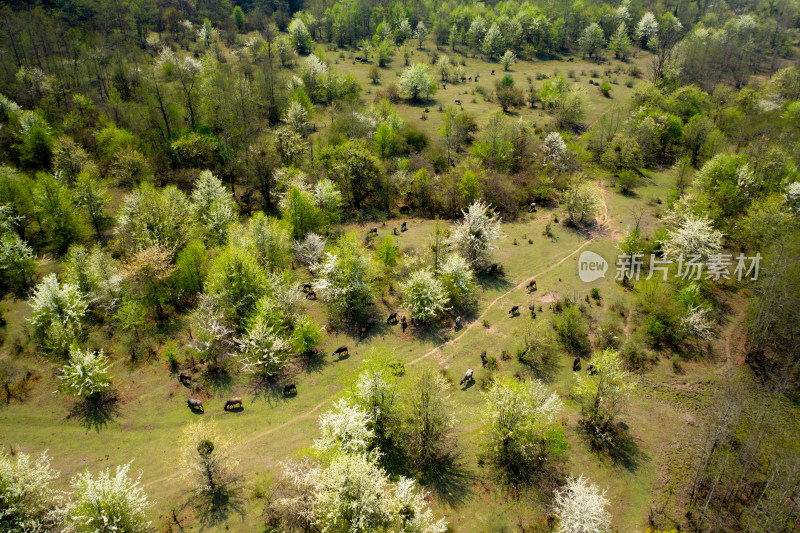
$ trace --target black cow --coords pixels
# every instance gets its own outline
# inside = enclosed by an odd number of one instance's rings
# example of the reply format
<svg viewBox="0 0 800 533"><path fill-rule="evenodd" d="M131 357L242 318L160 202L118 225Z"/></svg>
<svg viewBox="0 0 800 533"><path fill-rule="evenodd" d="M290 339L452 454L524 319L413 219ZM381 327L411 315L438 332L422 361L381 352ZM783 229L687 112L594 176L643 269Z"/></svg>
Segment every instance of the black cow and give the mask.
<svg viewBox="0 0 800 533"><path fill-rule="evenodd" d="M460 385L463 386L464 384L469 382L473 380L473 376L474 372L472 369L468 369L460 382Z"/></svg>
<svg viewBox="0 0 800 533"><path fill-rule="evenodd" d="M569 59L568 57L568 62L574 62L574 57L570 57Z"/></svg>
<svg viewBox="0 0 800 533"><path fill-rule="evenodd" d="M317 298L316 292L312 289L306 293L306 299L312 299L316 300Z"/></svg>
<svg viewBox="0 0 800 533"><path fill-rule="evenodd" d="M369 233L376 234L378 233L378 228L376 227L374 227L369 230Z"/></svg>
<svg viewBox="0 0 800 533"><path fill-rule="evenodd" d="M341 354L346 353L349 355L349 351L347 346L343 345L336 349L332 354L332 356L337 356L337 355L341 356Z"/></svg>
<svg viewBox="0 0 800 533"><path fill-rule="evenodd" d="M537 288L536 280L531 280L527 285L527 290L529 291L536 290Z"/></svg>
<svg viewBox="0 0 800 533"><path fill-rule="evenodd" d="M187 398L187 403L188 407L192 410L197 410L204 411L204 408L201 400L193 398L189 398L188 400Z"/></svg>
<svg viewBox="0 0 800 533"><path fill-rule="evenodd" d="M302 290L307 293L308 292L312 290L312 283L310 282L306 282L302 284Z"/></svg>
<svg viewBox="0 0 800 533"><path fill-rule="evenodd" d="M402 331L405 332L406 328L407 330L408 325L405 314L404 316L403 314L401 322Z"/></svg>
<svg viewBox="0 0 800 533"><path fill-rule="evenodd" d="M242 408L242 402L241 398L237 397L235 397L227 400L224 406L224 410L226 411L230 408Z"/></svg>
<svg viewBox="0 0 800 533"><path fill-rule="evenodd" d="M402 214L406 214L410 213L410 206L406 205L402 205L404 206L400 206L399 211Z"/></svg>
<svg viewBox="0 0 800 533"><path fill-rule="evenodd" d="M407 229L407 222L405 221L404 220L401 224L401 231L406 231Z"/></svg>
<svg viewBox="0 0 800 533"><path fill-rule="evenodd" d="M519 310L519 305L513 305L508 312L508 314L513 315L514 315L518 314Z"/></svg>
<svg viewBox="0 0 800 533"><path fill-rule="evenodd" d="M496 274L498 271L499 266L497 263L493 263L490 267L490 274Z"/></svg>
<svg viewBox="0 0 800 533"><path fill-rule="evenodd" d="M295 384L289 384L284 387L283 391L283 395L286 396L297 393L297 389Z"/></svg>
<svg viewBox="0 0 800 533"><path fill-rule="evenodd" d="M480 355L481 361L482 361L482 365L485 366L487 363L488 362L487 357L487 353L484 349Z"/></svg>
<svg viewBox="0 0 800 533"><path fill-rule="evenodd" d="M580 357L575 357L573 361L573 371L577 371L580 370L581 365L581 361Z"/></svg>
<svg viewBox="0 0 800 533"><path fill-rule="evenodd" d="M493 69L492 68L491 73L492 76L495 75L495 70Z"/></svg>
<svg viewBox="0 0 800 533"><path fill-rule="evenodd" d="M392 313L391 313L387 319L387 324L390 324L398 321L397 320L398 313L396 312Z"/></svg>
<svg viewBox="0 0 800 533"><path fill-rule="evenodd" d="M179 381L182 383L191 383L192 379L192 375L189 372L183 371L179 373Z"/></svg>
<svg viewBox="0 0 800 533"><path fill-rule="evenodd" d="M528 209L528 213L537 211L536 210L536 204L537 203L533 202L529 205Z"/></svg>
<svg viewBox="0 0 800 533"><path fill-rule="evenodd" d="M446 90L446 84L444 83L442 83L442 86L443 90Z"/></svg>
<svg viewBox="0 0 800 533"><path fill-rule="evenodd" d="M455 318L455 322L454 329L456 330L460 329L462 322L462 318L463 317L459 316Z"/></svg>

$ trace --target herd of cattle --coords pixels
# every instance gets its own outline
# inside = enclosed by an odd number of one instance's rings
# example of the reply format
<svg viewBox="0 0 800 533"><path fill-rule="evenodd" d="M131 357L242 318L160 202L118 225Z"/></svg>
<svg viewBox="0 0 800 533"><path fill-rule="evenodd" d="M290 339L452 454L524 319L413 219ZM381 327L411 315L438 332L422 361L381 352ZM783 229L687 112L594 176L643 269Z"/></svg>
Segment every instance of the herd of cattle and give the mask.
<svg viewBox="0 0 800 533"><path fill-rule="evenodd" d="M405 315L400 316L397 312L391 312L385 322L390 325L399 323L405 333L409 323ZM362 337L376 325L375 318L370 317L364 324L356 328L356 333ZM236 397L227 400L222 408L226 410L243 408L241 398ZM204 407L202 401L196 398L187 398L187 405L191 410L204 412ZM304 282L301 287L307 299L316 299L316 293L311 282ZM460 382L461 386L474 382L474 369L468 368ZM348 345L342 345L333 351L332 356L341 359L344 354L349 355ZM293 383L286 385L283 389L283 396L289 396L297 394L297 386ZM193 378L189 372L184 371L179 374L180 383L191 384ZM490 264L489 275L496 275L502 273L502 267L496 263ZM529 293L537 290L536 280L531 280L526 284L526 288ZM461 329L463 321L462 316L457 316L454 321L454 331ZM511 317L518 316L520 305L513 305L508 312ZM392 365L394 371L399 373L404 371L403 363L398 361ZM573 362L573 371L580 370L581 359L577 356ZM485 349L479 356L484 367L488 362L487 353ZM536 318L535 304L531 303L528 307L532 318ZM373 227L368 232L368 238L378 233L378 227ZM593 376L596 372L591 363L587 369ZM402 222L401 231L407 231L406 222ZM410 322L417 326L417 322L413 317ZM535 210L535 203L530 206Z"/></svg>

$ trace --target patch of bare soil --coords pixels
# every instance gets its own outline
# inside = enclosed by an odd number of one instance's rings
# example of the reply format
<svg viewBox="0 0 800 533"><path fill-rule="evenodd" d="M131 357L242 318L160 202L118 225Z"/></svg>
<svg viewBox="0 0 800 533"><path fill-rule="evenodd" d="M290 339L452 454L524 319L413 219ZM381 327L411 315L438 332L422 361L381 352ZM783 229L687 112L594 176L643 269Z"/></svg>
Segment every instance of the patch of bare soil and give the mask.
<svg viewBox="0 0 800 533"><path fill-rule="evenodd" d="M548 291L539 298L538 297L538 301L542 303L554 303L562 300L562 296L559 292L555 291Z"/></svg>

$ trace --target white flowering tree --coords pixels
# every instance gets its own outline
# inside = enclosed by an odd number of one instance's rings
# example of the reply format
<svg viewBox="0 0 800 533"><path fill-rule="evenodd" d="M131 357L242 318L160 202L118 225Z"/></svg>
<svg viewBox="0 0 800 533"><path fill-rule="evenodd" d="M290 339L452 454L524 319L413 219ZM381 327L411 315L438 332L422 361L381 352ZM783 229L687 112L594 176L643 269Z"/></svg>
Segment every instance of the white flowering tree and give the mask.
<svg viewBox="0 0 800 533"><path fill-rule="evenodd" d="M92 533L100 531L109 531L135 533L147 531L150 526L147 516L149 505L148 499L140 483L141 473L136 479L129 476L130 463L116 468L116 472L112 474L108 468L94 477L87 471L77 476L72 482L73 493L66 510L69 531Z"/></svg>
<svg viewBox="0 0 800 533"><path fill-rule="evenodd" d="M554 499L554 515L558 518L557 533L605 533L611 531L611 517L607 509L609 501L605 496L605 491L601 491L599 487L582 476L570 480L564 488L556 492Z"/></svg>
<svg viewBox="0 0 800 533"><path fill-rule="evenodd" d="M71 247L63 262L65 281L76 285L89 305L106 312L111 311L117 306L122 288L123 279L117 262L97 245L90 249L83 246L78 245Z"/></svg>
<svg viewBox="0 0 800 533"><path fill-rule="evenodd" d="M111 387L111 379L109 373L110 363L103 351L83 350L75 347L70 350L68 363L61 368L59 377L61 390L81 399L88 399L97 398Z"/></svg>
<svg viewBox="0 0 800 533"><path fill-rule="evenodd" d="M384 530L391 523L396 511L393 495L387 489L390 485L389 478L376 462L366 454L349 454L341 453L334 456L327 467L320 469L315 494L315 507L316 522L322 531L347 531L353 533L365 533Z"/></svg>
<svg viewBox="0 0 800 533"><path fill-rule="evenodd" d="M714 228L710 219L687 214L676 229L668 231L668 236L663 245L663 250L666 255L675 258L681 255L688 256L698 255L703 258L719 252L722 245L723 234Z"/></svg>
<svg viewBox="0 0 800 533"><path fill-rule="evenodd" d="M571 394L579 403L588 428L593 431L593 435L599 439L605 439L605 431L613 422L615 418L623 409L633 391L633 386L628 372L624 370L622 362L617 351L608 347L601 352L596 353L591 360L593 371L588 375L580 375L572 389Z"/></svg>
<svg viewBox="0 0 800 533"><path fill-rule="evenodd" d="M478 200L469 206L466 212L462 210L463 218L452 230L448 243L454 246L457 251L465 258L474 269L481 269L490 265L491 251L496 248L495 241L504 237L501 228L501 219L490 205Z"/></svg>
<svg viewBox="0 0 800 533"><path fill-rule="evenodd" d="M56 530L60 519L59 507L60 499L52 484L60 476L51 466L51 461L46 452L34 460L31 456L25 453L19 453L13 458L0 451L0 530L9 531L30 532L35 533Z"/></svg>
<svg viewBox="0 0 800 533"><path fill-rule="evenodd" d="M800 182L792 182L786 186L784 197L785 202L792 210L795 215L800 215Z"/></svg>
<svg viewBox="0 0 800 533"><path fill-rule="evenodd" d="M651 12L646 12L638 22L635 33L637 38L639 39L643 46L651 39L657 36L658 32L658 24L655 15Z"/></svg>
<svg viewBox="0 0 800 533"><path fill-rule="evenodd" d="M483 411L484 431L488 439L489 448L496 461L514 478L526 477L543 464L553 451L564 451L566 447L565 437L555 421L555 416L562 407L562 403L555 393L550 393L540 381L536 380L521 381L509 379L496 381L489 391L483 394L485 402Z"/></svg>
<svg viewBox="0 0 800 533"><path fill-rule="evenodd" d="M341 218L342 194L338 186L331 179L325 178L317 182L314 187L313 194L317 205L321 210L324 221L324 227L329 228L340 222Z"/></svg>
<svg viewBox="0 0 800 533"><path fill-rule="evenodd" d="M367 412L359 406L351 403L346 397L334 402L334 408L322 414L319 419L319 423L321 434L320 438L314 441L314 449L321 453L337 453L342 452L350 454L359 454L367 452L375 438L375 434L371 427L370 418Z"/></svg>
<svg viewBox="0 0 800 533"><path fill-rule="evenodd" d="M417 63L406 68L402 73L399 85L400 91L406 96L413 101L417 101L426 98L431 95L436 91L436 83L432 76L428 73L427 66L421 63Z"/></svg>
<svg viewBox="0 0 800 533"><path fill-rule="evenodd" d="M374 300L374 292L371 279L375 278L376 268L369 256L360 250L354 233L342 238L321 261L317 270L318 276L314 284L316 291L335 313L343 315L356 315Z"/></svg>
<svg viewBox="0 0 800 533"><path fill-rule="evenodd" d="M323 259L325 247L327 244L327 239L318 234L313 232L308 232L302 241L295 241L293 246L295 257L303 264L309 267L314 267Z"/></svg>
<svg viewBox="0 0 800 533"><path fill-rule="evenodd" d="M191 198L192 205L197 218L204 227L210 239L215 242L224 243L227 238L229 229L238 219L235 203L230 192L226 188L210 171L206 170L201 172L196 182Z"/></svg>
<svg viewBox="0 0 800 533"><path fill-rule="evenodd" d="M300 18L296 18L288 25L288 31L290 40L296 51L301 54L309 54L314 41L305 24Z"/></svg>
<svg viewBox="0 0 800 533"><path fill-rule="evenodd" d="M714 322L711 316L711 311L706 307L698 306L688 307L681 320L681 325L685 331L689 334L703 339L711 336L713 332Z"/></svg>
<svg viewBox="0 0 800 533"><path fill-rule="evenodd" d="M564 204L568 212L570 222L575 223L582 223L590 221L597 215L602 207L602 199L598 190L593 184L585 181L578 181L570 186L564 194Z"/></svg>
<svg viewBox="0 0 800 533"><path fill-rule="evenodd" d="M87 308L87 303L77 286L69 283L59 284L56 274L50 274L44 278L36 288L30 302L32 310L29 320L33 330L34 338L45 348L59 354L65 354L67 349L80 333L82 328L82 320Z"/></svg>
<svg viewBox="0 0 800 533"><path fill-rule="evenodd" d="M567 147L560 133L555 131L548 134L543 142L542 150L545 165L551 166L559 170L563 170L567 152Z"/></svg>
<svg viewBox="0 0 800 533"><path fill-rule="evenodd" d="M401 476L394 486L394 505L398 530L404 533L443 533L448 530L447 522L443 519L437 520L426 501L427 493L423 490L418 488L416 482L412 479Z"/></svg>
<svg viewBox="0 0 800 533"><path fill-rule="evenodd" d="M279 373L285 367L290 345L259 315L255 320L250 323L244 335L236 339L239 351L239 358L242 372L254 374L266 377L272 377Z"/></svg>
<svg viewBox="0 0 800 533"><path fill-rule="evenodd" d="M505 71L508 71L512 65L516 62L517 58L514 52L510 50L506 50L502 57L500 59L500 63L503 67Z"/></svg>
<svg viewBox="0 0 800 533"><path fill-rule="evenodd" d="M469 301L474 297L476 288L475 283L474 272L472 268L465 258L457 254L451 254L439 265L439 280L449 300L453 304L460 305Z"/></svg>
<svg viewBox="0 0 800 533"><path fill-rule="evenodd" d="M425 322L439 316L446 310L449 299L442 283L429 269L423 269L412 272L406 281L400 284L404 297L404 301L414 319Z"/></svg>

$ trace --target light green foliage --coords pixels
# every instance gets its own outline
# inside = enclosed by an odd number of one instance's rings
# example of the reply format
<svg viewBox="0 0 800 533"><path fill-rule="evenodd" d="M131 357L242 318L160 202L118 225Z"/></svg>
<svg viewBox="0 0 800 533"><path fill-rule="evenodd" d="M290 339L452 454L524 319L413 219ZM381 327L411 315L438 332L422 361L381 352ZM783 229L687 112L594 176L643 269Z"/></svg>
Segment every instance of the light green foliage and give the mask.
<svg viewBox="0 0 800 533"><path fill-rule="evenodd" d="M87 306L86 302L77 286L69 283L59 284L56 274L50 274L36 287L30 301L32 310L29 319L33 332L34 338L45 348L60 354L64 354L71 343L81 332L83 319Z"/></svg>
<svg viewBox="0 0 800 533"><path fill-rule="evenodd" d="M589 58L596 57L605 44L605 40L603 31L599 24L595 22L592 22L586 27L578 40L578 44L584 54L588 55Z"/></svg>
<svg viewBox="0 0 800 533"><path fill-rule="evenodd" d="M7 232L0 236L0 282L4 286L19 292L25 291L33 282L37 267L36 256L32 248L15 233Z"/></svg>
<svg viewBox="0 0 800 533"><path fill-rule="evenodd" d="M86 214L91 221L97 235L101 235L102 230L105 226L109 217L107 210L111 200L110 196L103 185L95 179L91 173L83 172L78 177L74 187L74 200L76 205L83 209Z"/></svg>
<svg viewBox="0 0 800 533"><path fill-rule="evenodd" d="M267 216L262 212L256 212L250 220L244 232L239 237L243 246L252 249L265 269L271 272L283 268L287 265L291 251L291 244L290 235L285 223L275 218Z"/></svg>
<svg viewBox="0 0 800 533"><path fill-rule="evenodd" d="M222 243L226 242L230 227L238 220L235 203L231 195L221 182L209 171L203 171L198 178L191 196L192 205L196 217L204 227L211 242Z"/></svg>
<svg viewBox="0 0 800 533"><path fill-rule="evenodd" d="M376 255L380 262L384 264L387 268L387 271L396 265L399 254L399 248L395 245L394 240L391 236L386 236L379 242L376 248Z"/></svg>
<svg viewBox="0 0 800 533"><path fill-rule="evenodd" d="M564 195L564 204L569 214L570 221L574 223L582 223L591 221L599 212L603 204L600 194L595 186L591 182L579 180L570 185Z"/></svg>
<svg viewBox="0 0 800 533"><path fill-rule="evenodd" d="M25 453L17 453L14 459L4 452L0 452L0 530L12 532L42 533L55 530L61 519L58 507L60 503L58 494L52 485L59 475L51 466L51 461L46 452L34 460L31 456Z"/></svg>
<svg viewBox="0 0 800 533"><path fill-rule="evenodd" d="M356 315L374 300L374 293L372 283L374 277L375 267L373 263L365 253L359 249L356 234L350 234L343 237L331 249L322 260L318 269L318 277L314 284L317 292L328 304L335 313L343 315Z"/></svg>
<svg viewBox="0 0 800 533"><path fill-rule="evenodd" d="M307 233L319 230L322 224L322 213L320 209L317 205L313 193L303 181L295 181L281 199L280 204L282 218L287 221L292 229L292 237L297 240L303 238Z"/></svg>
<svg viewBox="0 0 800 533"><path fill-rule="evenodd" d="M542 103L545 108L554 108L567 95L569 88L566 78L559 74L544 81L539 92L539 97Z"/></svg>
<svg viewBox="0 0 800 533"><path fill-rule="evenodd" d="M637 171L643 164L642 155L640 145L636 139L618 133L611 141L601 157L601 162L609 169L616 172L623 170L628 170Z"/></svg>
<svg viewBox="0 0 800 533"><path fill-rule="evenodd" d="M406 96L413 101L418 101L427 97L435 93L437 88L436 83L432 76L428 73L427 66L421 63L417 63L405 69L401 77L399 87L401 92Z"/></svg>
<svg viewBox="0 0 800 533"><path fill-rule="evenodd" d="M382 171L379 161L372 153L367 144L362 141L348 141L337 146L326 148L321 157L321 161L328 173L329 178L339 186L344 203L348 208L359 209L377 204L382 187L380 178Z"/></svg>
<svg viewBox="0 0 800 533"><path fill-rule="evenodd" d="M176 258L176 268L171 279L178 298L187 298L191 299L201 292L209 269L209 261L207 249L200 239L195 239L188 242L186 246L179 252Z"/></svg>
<svg viewBox="0 0 800 533"><path fill-rule="evenodd" d="M64 279L69 283L76 285L84 298L90 305L106 312L115 306L122 288L122 278L118 263L97 245L89 249L83 246L72 246L63 261L64 273Z"/></svg>
<svg viewBox="0 0 800 533"><path fill-rule="evenodd" d="M472 301L475 295L476 288L474 274L473 270L465 258L457 254L451 254L441 263L438 273L439 279L450 303L457 305L462 305Z"/></svg>
<svg viewBox="0 0 800 533"><path fill-rule="evenodd" d="M609 40L608 49L615 54L615 58L620 59L625 59L630 52L632 44L627 32L624 22L621 22L614 33Z"/></svg>
<svg viewBox="0 0 800 533"><path fill-rule="evenodd" d="M231 17L239 32L242 32L245 28L246 23L246 19L243 11L241 7L237 5L234 8Z"/></svg>
<svg viewBox="0 0 800 533"><path fill-rule="evenodd" d="M37 170L46 170L51 167L54 139L52 129L45 119L36 112L26 110L21 113L19 120L19 129L16 136L18 142L14 146L22 167Z"/></svg>
<svg viewBox="0 0 800 533"><path fill-rule="evenodd" d="M391 421L397 407L396 403L399 393L397 373L390 367L393 363L390 352L374 351L364 361L363 370L359 373L349 391L349 397L366 412L368 420L368 427L372 430L379 441L386 437L391 425Z"/></svg>
<svg viewBox="0 0 800 533"><path fill-rule="evenodd" d="M520 381L509 379L497 380L489 391L483 394L485 402L482 412L484 423L484 430L490 451L499 465L507 470L508 474L515 478L528 478L552 456L562 454L566 449L566 442L563 432L558 426L555 417L563 405L556 394L548 392L545 386L537 380Z"/></svg>
<svg viewBox="0 0 800 533"><path fill-rule="evenodd" d="M76 208L74 195L70 190L51 175L40 173L37 178L35 187L33 191L35 210L39 223L49 242L56 246L58 251L63 252L67 250L70 244L81 241L85 233L85 225Z"/></svg>
<svg viewBox="0 0 800 533"><path fill-rule="evenodd" d="M579 375L571 393L581 406L582 412L588 423L601 437L606 428L612 423L617 415L622 411L634 389L629 374L624 370L622 362L617 351L609 348L595 354L590 361L593 366L592 375Z"/></svg>
<svg viewBox="0 0 800 533"><path fill-rule="evenodd" d="M83 350L74 346L70 351L68 363L60 369L59 377L61 390L78 398L85 399L96 397L110 388L111 384L111 379L108 373L110 362L102 351Z"/></svg>
<svg viewBox="0 0 800 533"><path fill-rule="evenodd" d="M479 196L481 189L481 183L480 179L476 173L470 170L466 170L462 176L458 183L458 189L465 203L470 204L474 202Z"/></svg>
<svg viewBox="0 0 800 533"><path fill-rule="evenodd" d="M139 188L125 198L119 210L115 232L122 242L127 252L134 252L155 245L176 249L180 248L195 234L194 214L192 205L183 193L173 186L158 190L148 184L142 184Z"/></svg>
<svg viewBox="0 0 800 533"><path fill-rule="evenodd" d="M265 287L266 277L256 257L246 249L229 245L221 251L211 264L205 284L205 291L234 320L241 321L254 307Z"/></svg>
<svg viewBox="0 0 800 533"><path fill-rule="evenodd" d="M500 59L500 63L503 67L505 71L508 71L512 65L516 62L517 58L513 51L507 49Z"/></svg>
<svg viewBox="0 0 800 533"><path fill-rule="evenodd" d="M303 355L311 354L319 345L323 338L324 333L323 329L308 316L304 315L295 319L291 337L291 345L294 352Z"/></svg>
<svg viewBox="0 0 800 533"><path fill-rule="evenodd" d="M404 296L404 302L408 307L412 317L420 321L425 322L439 316L446 310L449 300L441 281L436 278L429 269L413 271L401 285Z"/></svg>

